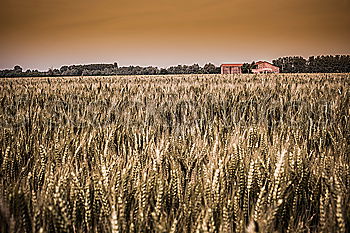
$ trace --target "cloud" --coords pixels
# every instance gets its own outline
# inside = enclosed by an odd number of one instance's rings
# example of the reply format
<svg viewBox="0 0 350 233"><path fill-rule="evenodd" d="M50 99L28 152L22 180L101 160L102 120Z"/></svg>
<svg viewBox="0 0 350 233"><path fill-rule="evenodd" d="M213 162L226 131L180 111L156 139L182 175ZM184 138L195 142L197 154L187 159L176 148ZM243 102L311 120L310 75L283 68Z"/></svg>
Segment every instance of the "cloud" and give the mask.
<svg viewBox="0 0 350 233"><path fill-rule="evenodd" d="M165 50L174 51L174 57L180 58L184 54L179 48L186 50L186 60L195 60L202 56L208 56L220 62L221 57L229 58L234 53L236 57L272 56L293 53L304 55L311 53L325 53L331 51L345 53L349 53L350 27L349 1L339 0L272 0L268 1L248 0L180 0L176 1L166 0L133 1L123 0L102 0L98 1L88 0L25 0L3 0L2 7L0 11L0 48L2 52L1 60L8 64L7 58L11 57L24 61L29 57L23 53L33 53L42 54L42 60L46 60L47 51L56 51L64 61L64 54L70 54L67 59L79 60L88 55L93 61L93 56L98 53L100 58L105 56L107 60L117 51L125 51L113 56L124 56L125 60L132 60L132 56L138 56L145 60L145 54L153 54L153 64L163 60ZM31 62L42 62L39 55ZM173 56L166 56L170 63ZM77 52L71 54L72 49Z"/></svg>

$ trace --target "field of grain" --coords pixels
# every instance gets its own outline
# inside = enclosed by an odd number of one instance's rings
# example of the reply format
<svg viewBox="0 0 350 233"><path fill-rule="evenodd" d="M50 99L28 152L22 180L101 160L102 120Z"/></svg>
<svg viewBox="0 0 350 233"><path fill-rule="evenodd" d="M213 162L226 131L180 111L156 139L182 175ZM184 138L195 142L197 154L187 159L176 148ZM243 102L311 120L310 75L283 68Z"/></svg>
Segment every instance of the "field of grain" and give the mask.
<svg viewBox="0 0 350 233"><path fill-rule="evenodd" d="M350 74L280 74L276 75L250 75L232 76L215 75L96 77L0 79L0 232L276 232L347 232L350 227Z"/></svg>

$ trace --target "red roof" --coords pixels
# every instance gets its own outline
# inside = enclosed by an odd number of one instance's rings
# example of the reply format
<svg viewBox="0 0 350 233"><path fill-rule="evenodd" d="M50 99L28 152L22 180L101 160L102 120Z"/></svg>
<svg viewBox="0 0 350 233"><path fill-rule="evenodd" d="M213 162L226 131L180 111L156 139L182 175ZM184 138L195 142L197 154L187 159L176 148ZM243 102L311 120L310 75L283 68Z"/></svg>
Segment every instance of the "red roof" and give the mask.
<svg viewBox="0 0 350 233"><path fill-rule="evenodd" d="M239 67L243 65L244 64L221 64L221 66L228 66Z"/></svg>

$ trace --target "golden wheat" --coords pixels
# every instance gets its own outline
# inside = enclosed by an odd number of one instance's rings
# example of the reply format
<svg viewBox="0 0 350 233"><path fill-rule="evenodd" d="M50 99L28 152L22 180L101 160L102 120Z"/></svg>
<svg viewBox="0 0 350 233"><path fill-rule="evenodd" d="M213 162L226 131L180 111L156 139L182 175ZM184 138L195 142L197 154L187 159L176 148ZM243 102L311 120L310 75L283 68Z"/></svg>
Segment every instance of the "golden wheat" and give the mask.
<svg viewBox="0 0 350 233"><path fill-rule="evenodd" d="M0 79L0 232L9 232L348 232L350 228L350 78L349 74L273 74L269 75L201 75L62 78L43 79L39 78Z"/></svg>

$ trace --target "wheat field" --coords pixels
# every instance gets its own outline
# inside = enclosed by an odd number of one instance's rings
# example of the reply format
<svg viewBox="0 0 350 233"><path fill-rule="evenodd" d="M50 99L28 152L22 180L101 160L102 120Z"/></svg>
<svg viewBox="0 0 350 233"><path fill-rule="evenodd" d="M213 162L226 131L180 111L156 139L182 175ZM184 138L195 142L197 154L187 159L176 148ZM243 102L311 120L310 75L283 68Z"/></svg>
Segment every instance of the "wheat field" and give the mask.
<svg viewBox="0 0 350 233"><path fill-rule="evenodd" d="M349 232L350 225L350 74L278 74L274 75L202 75L35 78L0 79L0 232L228 232Z"/></svg>

